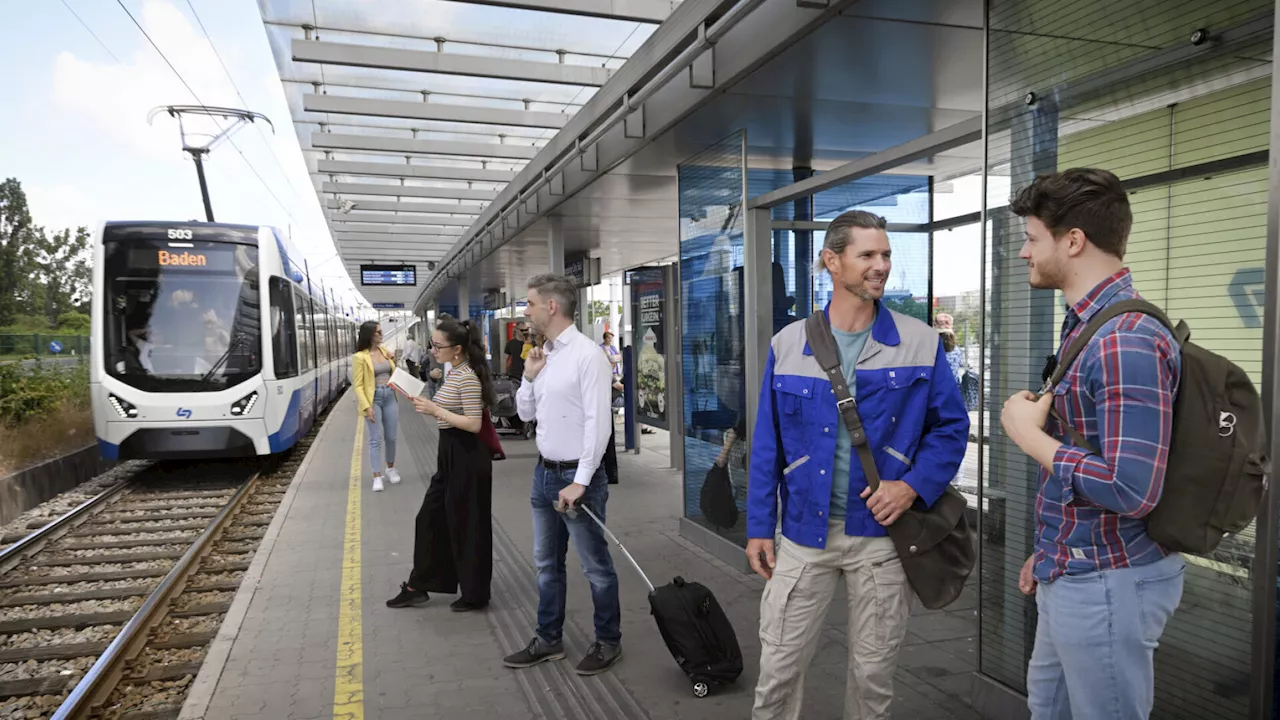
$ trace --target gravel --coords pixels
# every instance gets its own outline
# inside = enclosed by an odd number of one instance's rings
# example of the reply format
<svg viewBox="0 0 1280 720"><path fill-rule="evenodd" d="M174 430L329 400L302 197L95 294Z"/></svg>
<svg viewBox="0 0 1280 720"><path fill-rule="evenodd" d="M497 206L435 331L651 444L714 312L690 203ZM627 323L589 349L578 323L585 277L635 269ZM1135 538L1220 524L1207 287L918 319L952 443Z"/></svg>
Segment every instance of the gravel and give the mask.
<svg viewBox="0 0 1280 720"><path fill-rule="evenodd" d="M128 540L159 539L193 539L201 532L197 530L183 530L180 531L142 532L125 535L88 535L75 537L74 542L99 542L103 543L114 542L120 542Z"/></svg>
<svg viewBox="0 0 1280 720"><path fill-rule="evenodd" d="M8 681L62 675L70 677L81 676L92 666L96 659L94 655L66 660L39 661L31 660L21 663L6 663L0 664L0 681Z"/></svg>
<svg viewBox="0 0 1280 720"><path fill-rule="evenodd" d="M43 695L0 700L0 720L29 720L50 717L56 709L65 699L65 695Z"/></svg>
<svg viewBox="0 0 1280 720"><path fill-rule="evenodd" d="M109 641L117 635L123 625L100 625L77 630L71 629L46 629L0 636L0 649L10 649Z"/></svg>
<svg viewBox="0 0 1280 720"><path fill-rule="evenodd" d="M216 632L221 625L223 614L215 614L190 617L168 618L154 630L154 639L160 642L174 637L193 633L208 632Z"/></svg>
<svg viewBox="0 0 1280 720"><path fill-rule="evenodd" d="M250 563L252 560L252 555L247 552L224 551L222 552L211 552L207 557L205 561L206 565L224 564L233 563Z"/></svg>
<svg viewBox="0 0 1280 720"><path fill-rule="evenodd" d="M257 550L259 543L256 538L254 541L230 541L219 543L217 549L219 556L228 555L237 555L250 554ZM251 560L251 557L244 559Z"/></svg>
<svg viewBox="0 0 1280 720"><path fill-rule="evenodd" d="M202 592L185 592L174 601L172 609L179 612L203 605L216 603L229 602L234 598L234 591L206 591Z"/></svg>
<svg viewBox="0 0 1280 720"><path fill-rule="evenodd" d="M173 519L153 515L136 520L96 523L90 528L85 530L99 529L105 526L113 529L126 530L150 526L160 527L201 522L203 518L179 518Z"/></svg>
<svg viewBox="0 0 1280 720"><path fill-rule="evenodd" d="M193 678L189 676L174 681L154 682L143 685L121 685L110 695L103 713L104 720L114 720L128 713L181 707Z"/></svg>
<svg viewBox="0 0 1280 720"><path fill-rule="evenodd" d="M170 543L170 544L147 546L139 548L108 548L110 554L124 554L183 551L190 547L190 543ZM98 549L86 548L69 550L64 549L52 550L42 553L40 557L63 558L84 558L97 559L104 555L104 549ZM117 536L111 537L116 540L123 539ZM80 540L85 538L76 538Z"/></svg>
<svg viewBox="0 0 1280 720"><path fill-rule="evenodd" d="M5 609L5 621L13 621L30 618L48 618L68 615L89 614L135 610L142 605L143 597L119 599L86 601L40 605L26 605Z"/></svg>
<svg viewBox="0 0 1280 720"><path fill-rule="evenodd" d="M225 572L201 573L194 577L188 587L188 590L195 590L207 586L224 582L238 582L243 576L243 571L227 571Z"/></svg>
<svg viewBox="0 0 1280 720"><path fill-rule="evenodd" d="M21 514L6 524L0 526L0 536L33 532L36 528L28 526L39 520L51 521L63 515L128 476L138 472L150 465L150 461L128 461L117 466Z"/></svg>
<svg viewBox="0 0 1280 720"><path fill-rule="evenodd" d="M126 503L128 507L117 510L113 509L112 512L150 512L170 510L186 510L208 508L216 509L225 505L225 499L219 498L173 498L168 500L151 500Z"/></svg>
<svg viewBox="0 0 1280 720"><path fill-rule="evenodd" d="M23 575L15 579L40 577L44 578L49 577L70 576L102 572L111 572L157 568L168 569L174 562L170 560L154 560L123 563L104 563L63 566L42 566L36 565L26 568Z"/></svg>
<svg viewBox="0 0 1280 720"><path fill-rule="evenodd" d="M0 589L0 599L7 599L15 596L73 593L104 589L143 586L142 594L149 592L149 588L159 582L160 578L142 578L140 579L128 579L93 581L86 582L28 586Z"/></svg>

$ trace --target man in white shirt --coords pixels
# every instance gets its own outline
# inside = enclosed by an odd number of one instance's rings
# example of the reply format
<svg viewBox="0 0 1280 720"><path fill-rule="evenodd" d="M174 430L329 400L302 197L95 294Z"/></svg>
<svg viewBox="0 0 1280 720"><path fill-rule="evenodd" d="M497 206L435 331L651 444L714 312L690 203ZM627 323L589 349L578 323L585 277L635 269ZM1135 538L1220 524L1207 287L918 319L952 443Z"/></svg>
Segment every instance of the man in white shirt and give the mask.
<svg viewBox="0 0 1280 720"><path fill-rule="evenodd" d="M507 667L523 668L566 657L562 640L567 588L565 557L569 540L574 542L592 591L596 640L577 667L578 674L593 675L605 671L622 656L618 581L605 535L586 513L565 514L559 510L586 505L604 522L609 490L601 462L610 436L610 363L596 344L573 326L578 291L568 277L542 274L529 281L527 316L538 334L547 338L544 348L533 347L525 363L524 380L516 396L519 417L526 422L537 420L538 463L535 469L532 496L535 559L539 591L536 634L526 648L503 659Z"/></svg>
<svg viewBox="0 0 1280 720"><path fill-rule="evenodd" d="M419 367L422 357L422 348L411 335L406 342L403 352L403 357L406 363L407 371L415 377L419 377Z"/></svg>

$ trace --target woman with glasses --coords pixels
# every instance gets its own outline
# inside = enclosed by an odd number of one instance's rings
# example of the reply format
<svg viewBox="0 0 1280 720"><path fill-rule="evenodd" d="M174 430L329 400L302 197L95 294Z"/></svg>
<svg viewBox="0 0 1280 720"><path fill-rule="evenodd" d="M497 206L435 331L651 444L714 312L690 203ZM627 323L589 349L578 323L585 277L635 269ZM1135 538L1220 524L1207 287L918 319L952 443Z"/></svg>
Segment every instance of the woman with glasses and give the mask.
<svg viewBox="0 0 1280 720"><path fill-rule="evenodd" d="M416 411L435 417L440 431L437 467L415 522L414 568L398 595L386 603L392 609L424 604L430 592L450 594L460 591L460 597L450 605L456 613L483 609L489 604L492 569L492 452L479 435L485 424L485 409L493 403L494 394L479 326L468 321L440 320L432 336L431 350L436 360L452 367L432 399L418 397L413 399Z"/></svg>
<svg viewBox="0 0 1280 720"><path fill-rule="evenodd" d="M386 477L393 484L398 484L402 478L394 466L396 455L398 424L398 405L395 393L388 385L395 367L393 351L382 346L382 332L378 321L367 321L361 325L358 335L357 349L353 362L353 380L359 413L368 423L368 439L373 477L372 492L383 492L383 450L385 446Z"/></svg>

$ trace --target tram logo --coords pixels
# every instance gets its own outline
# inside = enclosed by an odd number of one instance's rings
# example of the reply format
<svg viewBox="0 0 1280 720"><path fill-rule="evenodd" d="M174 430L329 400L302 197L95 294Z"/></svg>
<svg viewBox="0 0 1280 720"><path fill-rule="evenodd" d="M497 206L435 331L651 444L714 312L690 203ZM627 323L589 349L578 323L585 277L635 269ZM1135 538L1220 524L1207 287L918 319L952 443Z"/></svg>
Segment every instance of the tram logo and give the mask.
<svg viewBox="0 0 1280 720"><path fill-rule="evenodd" d="M192 410L184 408L178 408L175 416L185 419L190 419L192 415Z"/></svg>

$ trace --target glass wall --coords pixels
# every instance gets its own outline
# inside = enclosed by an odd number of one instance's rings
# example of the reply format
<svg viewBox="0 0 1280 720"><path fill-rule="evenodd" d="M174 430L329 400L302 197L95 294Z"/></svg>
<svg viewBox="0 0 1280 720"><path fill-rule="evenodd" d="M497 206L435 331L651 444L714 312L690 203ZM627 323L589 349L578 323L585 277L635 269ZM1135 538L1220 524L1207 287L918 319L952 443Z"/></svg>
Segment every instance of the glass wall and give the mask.
<svg viewBox="0 0 1280 720"><path fill-rule="evenodd" d="M680 264L683 380L685 517L745 546L745 473L734 473L737 481L732 489L738 517L733 525L719 526L703 517L702 488L709 471L717 464L725 466L735 445L745 445L746 415L743 336L744 328L743 267L744 263L745 133L739 131L678 166L678 185L680 216Z"/></svg>
<svg viewBox="0 0 1280 720"><path fill-rule="evenodd" d="M1021 691L1034 637L1035 605L1017 590L1017 572L1031 551L1038 469L1001 431L997 409L1008 394L1040 386L1045 357L1054 352L1066 306L1060 294L1028 288L1025 262L1018 258L1024 223L1007 211L1008 197L1041 173L1085 165L1115 171L1130 191L1135 220L1126 256L1138 291L1190 325L1196 342L1241 364L1261 386L1262 341L1260 295L1267 202L1266 151L1269 139L1271 28L1272 0L1139 0L1120 4L1091 0L989 0L987 167L986 325L988 445L982 476L983 507L980 672ZM1155 718L1245 718L1249 712L1254 536L1252 529L1227 539L1211 557L1189 556L1184 597L1158 649ZM1192 43L1194 32L1208 28L1208 42Z"/></svg>

